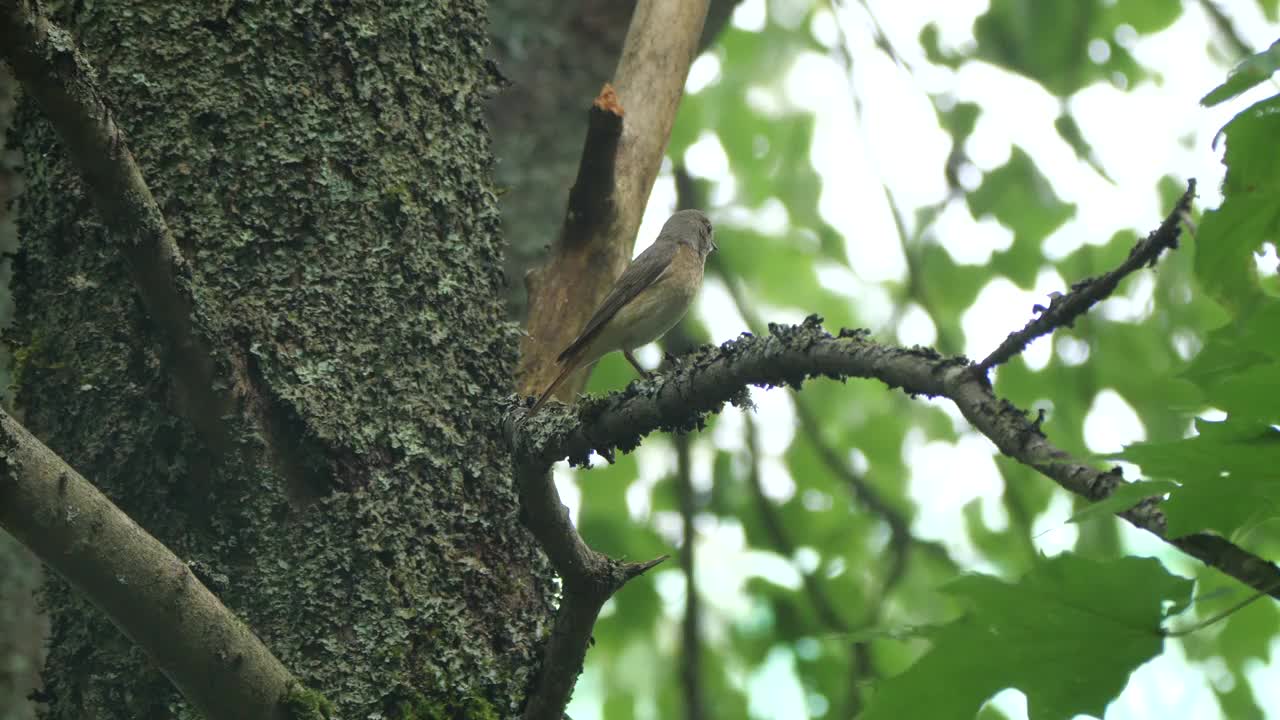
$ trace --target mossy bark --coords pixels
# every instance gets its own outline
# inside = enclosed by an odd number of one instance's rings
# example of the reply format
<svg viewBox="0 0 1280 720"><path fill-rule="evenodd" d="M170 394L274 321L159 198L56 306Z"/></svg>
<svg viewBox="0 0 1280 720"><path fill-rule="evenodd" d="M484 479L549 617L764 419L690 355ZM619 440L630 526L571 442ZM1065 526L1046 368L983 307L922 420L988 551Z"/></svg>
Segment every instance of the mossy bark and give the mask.
<svg viewBox="0 0 1280 720"><path fill-rule="evenodd" d="M303 681L336 704L340 718L388 713L419 697L453 708L482 707L510 717L525 694L551 612L551 575L519 520L497 413L511 386L517 332L503 320L502 249L482 102L495 80L485 64L485 11L478 0L387 5L311 2L300 5L134 1L73 5L55 16L88 54L158 202L194 270L197 323L219 353L225 376L237 379L241 408L231 418L238 452L213 458L175 410L178 391L116 248L132 240L104 229L47 122L30 105L20 110L17 137L27 161L15 279L18 400L27 426L191 566ZM192 716L157 669L82 598L55 581L51 589L52 642L44 679L53 717L160 718Z"/></svg>
<svg viewBox="0 0 1280 720"><path fill-rule="evenodd" d="M43 654L46 626L45 615L38 609L34 595L42 576L39 560L5 532L0 530L0 720L27 720L34 716L34 704L27 698L38 685L38 672ZM11 123L17 85L7 67L0 63L0 252L12 253L16 247L16 230L11 213L12 203L18 195L19 181L16 171L19 153L5 150L3 139ZM0 325L10 322L12 315L12 305L7 288L0 288ZM6 388L10 382L7 357L0 361L0 383ZM8 283L9 266L6 262L0 269L0 282ZM0 386L0 397L5 394Z"/></svg>

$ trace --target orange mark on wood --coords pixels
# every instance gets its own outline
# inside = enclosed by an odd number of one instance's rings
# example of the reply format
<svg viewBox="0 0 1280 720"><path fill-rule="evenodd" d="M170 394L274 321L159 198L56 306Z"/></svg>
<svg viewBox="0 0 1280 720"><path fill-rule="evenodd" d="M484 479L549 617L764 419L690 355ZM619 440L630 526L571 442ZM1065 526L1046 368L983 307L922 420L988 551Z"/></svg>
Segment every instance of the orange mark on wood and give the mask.
<svg viewBox="0 0 1280 720"><path fill-rule="evenodd" d="M624 110L620 103L617 93L611 84L606 82L597 98L593 102L593 106L599 109L616 115L620 117L624 115Z"/></svg>

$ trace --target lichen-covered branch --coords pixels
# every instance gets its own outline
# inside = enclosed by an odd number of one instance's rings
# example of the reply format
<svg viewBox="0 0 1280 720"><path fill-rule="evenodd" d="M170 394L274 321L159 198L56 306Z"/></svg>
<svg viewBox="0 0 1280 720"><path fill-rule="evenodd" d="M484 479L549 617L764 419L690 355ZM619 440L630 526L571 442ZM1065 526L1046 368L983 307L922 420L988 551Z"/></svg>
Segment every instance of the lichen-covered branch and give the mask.
<svg viewBox="0 0 1280 720"><path fill-rule="evenodd" d="M219 382L211 350L192 324L193 302L189 291L190 271L110 109L110 104L92 81L95 73L68 33L41 16L36 3L29 0L0 0L0 57L8 62L27 94L34 98L57 130L73 163L80 170L95 206L114 235L147 311L161 331L169 352L169 365L182 399L181 409L214 452L223 452L230 448L230 438L222 418L229 414L233 401L225 382Z"/></svg>
<svg viewBox="0 0 1280 720"><path fill-rule="evenodd" d="M560 458L581 466L593 451L609 458L616 450L629 451L637 447L644 436L653 431L690 431L701 427L708 415L719 411L726 402L745 404L747 385L796 387L814 377L875 379L912 395L949 398L977 430L989 438L1003 453L1041 472L1067 490L1095 502L1107 497L1124 481L1118 471L1093 468L1053 445L1025 412L995 394L981 367L962 357L944 357L929 349L886 346L870 340L865 332L843 330L835 337L826 332L815 315L798 326L771 325L769 336L744 335L719 347L706 346L681 358L671 371L659 378L634 382L623 391L584 401L572 409L554 408L520 425L512 439L517 461L531 467L548 467ZM1280 568L1216 536L1198 534L1175 539L1165 537L1165 517L1154 503L1145 503L1120 515L1123 519L1158 536L1191 555L1258 590L1279 597ZM522 415L523 408L515 407L512 413Z"/></svg>
<svg viewBox="0 0 1280 720"><path fill-rule="evenodd" d="M1095 304L1107 298L1125 277L1143 267L1153 265L1164 250L1177 248L1182 223L1195 196L1196 180L1190 179L1184 193L1161 225L1132 248L1128 257L1119 266L1103 275L1075 283L1068 294L1053 297L1048 308L1036 306L1037 315L1020 330L1010 334L998 347L978 365L984 372L1008 360L1024 350L1034 339L1052 332L1059 327L1069 326Z"/></svg>
<svg viewBox="0 0 1280 720"><path fill-rule="evenodd" d="M0 411L0 525L102 609L120 630L147 653L177 688L210 720L249 718L287 720L284 699L301 689L296 680L262 642L195 577L188 566L130 518L9 415Z"/></svg>

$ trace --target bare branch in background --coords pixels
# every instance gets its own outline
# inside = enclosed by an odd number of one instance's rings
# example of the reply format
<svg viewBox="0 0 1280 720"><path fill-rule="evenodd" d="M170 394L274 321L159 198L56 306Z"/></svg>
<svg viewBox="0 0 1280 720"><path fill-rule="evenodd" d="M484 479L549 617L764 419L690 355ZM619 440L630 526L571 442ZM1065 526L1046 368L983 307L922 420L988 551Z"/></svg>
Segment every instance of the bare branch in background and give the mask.
<svg viewBox="0 0 1280 720"><path fill-rule="evenodd" d="M750 458L748 473L748 484L765 529L776 552L790 562L794 561L796 546L773 505L764 492L759 470L759 456L756 423L748 417L745 431L746 443ZM819 578L813 572L797 568L803 586L818 619L827 629L839 633L850 633L852 626L844 618Z"/></svg>
<svg viewBox="0 0 1280 720"><path fill-rule="evenodd" d="M685 433L676 433L672 439L676 455L676 469L675 482L682 527L682 539L678 555L685 582L685 605L681 628L680 680L686 720L701 720L715 715L707 712L703 671L702 618L702 604L697 582L697 556L696 549L697 533L695 520L700 505L692 483L691 450L691 437ZM690 335L687 316L661 339L661 345L666 355L680 355L696 346ZM694 196L689 187L681 189L678 182L677 199L678 210L698 206L689 202Z"/></svg>
<svg viewBox="0 0 1280 720"><path fill-rule="evenodd" d="M890 547L892 556L890 570L886 575L886 587L881 589L881 600L901 578L906 569L907 552L914 539L910 533L910 524L905 515L895 508L823 438L820 424L803 392L793 392L791 396L794 403L805 441L813 445L820 459L829 471L848 486L853 497L865 508L885 521L891 533ZM724 277L725 285L736 307L753 333L759 333L765 327L747 301L739 284Z"/></svg>
<svg viewBox="0 0 1280 720"><path fill-rule="evenodd" d="M871 24L875 45L898 65L909 72L913 72L912 67L897 50L889 38L875 13L867 0L858 0ZM838 8L844 4L842 0L832 0L832 11L835 16ZM852 59L848 55L847 46L844 52L849 60L849 66L852 67ZM837 19L836 23L840 33L843 37L844 32Z"/></svg>
<svg viewBox="0 0 1280 720"><path fill-rule="evenodd" d="M898 242L907 266L907 282L904 289L908 298L915 301L932 318L937 318L938 313L923 281L917 247L913 247L904 215L892 191L883 177L877 172L877 177L886 206L893 219ZM836 25L839 41L837 48L849 88L855 116L860 127L864 126L863 121L863 104L854 87L854 62L850 40L842 25L837 20ZM871 23L876 46L909 73L915 72L910 64L905 61L889 40L867 1L861 0L861 4ZM960 352L961 342L936 321L938 348L944 352ZM895 334L906 309L904 303L897 303L888 325ZM875 152L864 132L863 139L870 158ZM833 0L833 12L843 3ZM949 200L942 200L935 208L941 208Z"/></svg>
<svg viewBox="0 0 1280 720"><path fill-rule="evenodd" d="M1200 5L1209 17L1212 23L1227 41L1235 52L1242 58L1253 55L1255 51L1239 32L1231 18L1222 10L1214 0L1200 0Z"/></svg>

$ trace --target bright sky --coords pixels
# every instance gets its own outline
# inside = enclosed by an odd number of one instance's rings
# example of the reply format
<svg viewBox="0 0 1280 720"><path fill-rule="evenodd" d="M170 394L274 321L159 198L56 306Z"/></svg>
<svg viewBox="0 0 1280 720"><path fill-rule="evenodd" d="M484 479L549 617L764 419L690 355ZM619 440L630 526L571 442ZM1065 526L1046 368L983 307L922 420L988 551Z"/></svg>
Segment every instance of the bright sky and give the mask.
<svg viewBox="0 0 1280 720"><path fill-rule="evenodd" d="M832 49L846 36L855 62L850 94L832 94L832 87L851 87L838 53L797 56L780 94L761 90L751 102L809 109L817 118L812 164L824 179L819 211L845 237L852 272L832 271L822 281L847 296L875 331L884 330L894 308L878 283L902 279L905 269L889 209L860 201L882 197L881 184L887 183L908 218L917 207L936 204L946 193L941 172L951 141L935 120L927 93L945 90L984 109L965 152L984 171L1004 164L1014 143L1029 153L1062 200L1077 204L1078 214L1048 240L1046 248L1059 257L1086 243L1104 244L1119 227L1145 234L1164 216L1154 189L1163 174L1197 178L1201 207L1216 206L1222 169L1212 138L1233 114L1276 89L1265 86L1218 108L1202 109L1198 99L1224 79L1226 68L1205 61L1209 22L1198 3L1187 3L1176 25L1152 38L1127 39L1139 61L1165 78L1127 92L1097 84L1074 97L1071 109L1114 185L1080 162L1053 128L1059 102L1037 85L992 66L971 63L955 71L928 65L916 40L925 22L937 23L944 48L970 45L973 20L987 8L982 0L917 3L869 0L876 19L915 73L908 73L874 48L867 14L859 3L840 3L838 14L820 11L811 30ZM978 497L987 521L997 527L1008 522L999 500L1002 487L989 441L970 432L954 444L910 437L905 447L912 496L919 508L913 531L924 539L945 539L959 562L990 572L968 541L958 507ZM712 522L699 527L699 551L718 562L700 564L698 583L707 596L709 633L729 622L750 622L753 609L740 588L752 573L794 587L800 582L793 564L747 549L739 526ZM1125 692L1108 710L1107 720L1219 717L1206 675L1220 682L1226 672L1189 668L1178 643L1169 642L1165 653L1136 672ZM1000 279L988 284L964 319L965 354L983 357L1008 331L1025 323L1027 309L1070 281L1047 272L1030 293ZM744 669L739 681L750 692L752 717L786 719L822 716L822 698L806 698L794 677L792 656L779 650L760 669ZM783 232L787 214L778 203L756 211L715 207L733 197L733 178L719 141L709 132L683 158L691 173L713 180L712 219ZM780 457L794 433L794 413L785 391L754 391L765 452L764 478L769 494L783 500L796 490ZM1011 233L993 221L976 222L961 205L945 214L936 236L957 262L979 265L1012 242ZM1136 414L1116 392L1100 392L1088 420L1086 441L1094 452L1110 452L1145 436ZM671 469L670 445L652 436L638 453L640 477L627 496L634 517L649 517L648 490ZM737 336L746 326L723 288L708 282L697 309L716 343ZM1065 493L1035 524L1037 546L1049 556L1072 547L1077 535ZM811 0L745 0L733 15L733 25L748 30L762 29L768 12L779 22L804 17ZM1217 0L1252 47L1263 49L1280 36L1280 28L1264 21L1254 0ZM641 226L637 254L650 242L675 205L671 174L663 171ZM670 569L653 576L672 622L662 649L678 652L676 629L683 610L684 581ZM1150 310L1152 283L1138 276L1104 309L1112 317L1141 318ZM600 719L603 679L589 664L568 713L578 720ZM1133 553L1160 556L1175 571L1188 572L1189 564L1147 534L1125 528L1125 539ZM896 332L905 343L932 344L935 331L925 312L905 314ZM740 449L742 416L727 409L710 441L725 449ZM686 90L692 94L716 80L719 60L706 54L692 68ZM1253 668L1254 691L1261 706L1280 708L1280 685L1263 680L1265 666ZM1011 689L996 697L999 707L1014 720L1027 717L1024 697ZM572 473L560 466L556 481L576 518L580 495ZM709 484L711 448L695 449L695 483ZM674 543L679 541L679 519L658 514L650 521ZM1053 346L1042 339L1025 355L1033 368L1047 363ZM1067 341L1057 351L1082 363L1087 347ZM795 322L807 313L799 308L770 313L772 319ZM955 476L957 465L968 480L963 486L936 480ZM647 348L641 361L657 364L657 350ZM853 92L862 100L862 116L854 113ZM639 693L654 678L636 677Z"/></svg>

